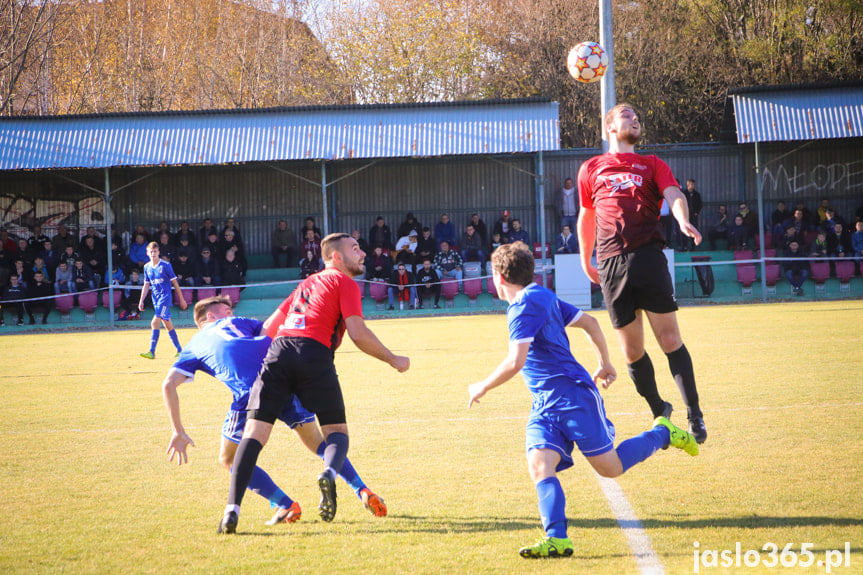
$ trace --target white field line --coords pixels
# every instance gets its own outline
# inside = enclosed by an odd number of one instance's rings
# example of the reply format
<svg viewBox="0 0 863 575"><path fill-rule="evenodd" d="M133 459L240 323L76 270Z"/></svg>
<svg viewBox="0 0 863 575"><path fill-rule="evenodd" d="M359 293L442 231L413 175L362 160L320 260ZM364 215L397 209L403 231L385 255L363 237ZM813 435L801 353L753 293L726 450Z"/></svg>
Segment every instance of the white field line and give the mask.
<svg viewBox="0 0 863 575"><path fill-rule="evenodd" d="M602 489L610 505L612 512L624 534L631 549L640 573L644 575L664 575L665 571L657 555L653 549L650 538L645 531L619 484L614 479L602 477L596 474Z"/></svg>

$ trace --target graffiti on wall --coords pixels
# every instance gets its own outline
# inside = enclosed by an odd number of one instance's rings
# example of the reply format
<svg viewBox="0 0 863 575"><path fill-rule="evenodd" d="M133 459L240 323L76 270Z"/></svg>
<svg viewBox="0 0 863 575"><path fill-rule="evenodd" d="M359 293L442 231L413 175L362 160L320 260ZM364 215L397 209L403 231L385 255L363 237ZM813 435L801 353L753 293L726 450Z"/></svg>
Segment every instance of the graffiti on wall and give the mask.
<svg viewBox="0 0 863 575"><path fill-rule="evenodd" d="M40 224L45 235L51 236L56 234L59 226L63 224L73 232L77 231L79 236L84 236L87 227L92 226L104 234L106 224L105 199L96 195L73 201L51 200L35 200L0 194L0 228L4 229L12 236L28 238L33 225Z"/></svg>
<svg viewBox="0 0 863 575"><path fill-rule="evenodd" d="M763 168L762 181L765 192L770 193L809 196L843 196L863 189L863 160L850 162L826 164L818 164L811 168L802 168L795 164L788 166L781 163L775 166L769 164Z"/></svg>

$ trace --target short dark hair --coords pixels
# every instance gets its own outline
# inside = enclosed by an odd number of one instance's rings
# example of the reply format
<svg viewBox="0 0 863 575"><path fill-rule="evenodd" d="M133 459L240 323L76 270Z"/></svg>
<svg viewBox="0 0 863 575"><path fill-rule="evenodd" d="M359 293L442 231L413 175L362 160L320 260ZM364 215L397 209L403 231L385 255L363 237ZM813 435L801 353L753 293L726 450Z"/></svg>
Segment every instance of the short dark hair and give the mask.
<svg viewBox="0 0 863 575"><path fill-rule="evenodd" d="M233 307L232 301L228 295L219 295L206 298L199 301L195 304L193 316L197 326L200 327L205 319L208 311L213 305L222 304Z"/></svg>
<svg viewBox="0 0 863 575"><path fill-rule="evenodd" d="M350 235L345 233L332 233L323 238L321 242L321 255L324 261L327 262L331 260L334 252L338 250L342 241L346 239L352 239Z"/></svg>
<svg viewBox="0 0 863 575"><path fill-rule="evenodd" d="M493 269L499 273L509 283L522 286L526 286L533 282L535 262L531 249L521 241L502 245L493 252L491 260Z"/></svg>

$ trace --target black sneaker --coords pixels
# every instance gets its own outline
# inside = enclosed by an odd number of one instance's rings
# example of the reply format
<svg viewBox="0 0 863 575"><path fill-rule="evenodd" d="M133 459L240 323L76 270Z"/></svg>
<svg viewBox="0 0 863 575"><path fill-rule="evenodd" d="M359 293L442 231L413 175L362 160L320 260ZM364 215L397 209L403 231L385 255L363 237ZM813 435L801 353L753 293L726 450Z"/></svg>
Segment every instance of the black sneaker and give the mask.
<svg viewBox="0 0 863 575"><path fill-rule="evenodd" d="M438 304L434 304L433 307L435 309L440 309L440 306Z"/></svg>
<svg viewBox="0 0 863 575"><path fill-rule="evenodd" d="M224 515L219 525L217 532L219 534L235 534L238 523L238 514L234 511L230 511Z"/></svg>
<svg viewBox="0 0 863 575"><path fill-rule="evenodd" d="M393 307L392 305L388 307L388 311L393 311L394 309L394 305Z"/></svg>
<svg viewBox="0 0 863 575"><path fill-rule="evenodd" d="M704 443L707 437L706 427L702 416L689 417L689 431L694 437L699 445L700 444Z"/></svg>
<svg viewBox="0 0 863 575"><path fill-rule="evenodd" d="M319 513L323 521L330 522L335 518L337 506L336 486L334 477L326 471L318 477L318 483L321 493L321 500L319 506Z"/></svg>
<svg viewBox="0 0 863 575"><path fill-rule="evenodd" d="M35 318L31 317L29 320L29 325L35 325L36 323Z"/></svg>
<svg viewBox="0 0 863 575"><path fill-rule="evenodd" d="M24 325L23 320L19 319L16 323L17 326L22 326Z"/></svg>

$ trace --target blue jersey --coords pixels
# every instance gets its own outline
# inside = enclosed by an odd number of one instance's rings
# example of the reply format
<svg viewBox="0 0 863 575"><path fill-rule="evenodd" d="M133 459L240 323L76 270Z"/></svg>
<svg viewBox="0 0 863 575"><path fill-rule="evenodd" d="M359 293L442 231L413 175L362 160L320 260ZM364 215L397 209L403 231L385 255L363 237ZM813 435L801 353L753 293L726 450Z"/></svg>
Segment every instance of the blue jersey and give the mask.
<svg viewBox="0 0 863 575"><path fill-rule="evenodd" d="M238 410L245 410L251 388L255 381L271 342L271 338L261 334L263 323L257 320L239 317L227 317L209 324L193 336L181 352L173 367L189 378L193 378L195 372L199 370L209 374L225 384L231 390L234 399L231 409Z"/></svg>
<svg viewBox="0 0 863 575"><path fill-rule="evenodd" d="M553 292L532 282L520 292L514 302L508 307L507 316L511 342L519 343L530 342L527 358L521 373L533 398L533 410L564 409L575 406L580 402L575 386L585 386L596 389L590 374L572 355L565 327L580 317L583 312L574 306L558 299Z"/></svg>
<svg viewBox="0 0 863 575"><path fill-rule="evenodd" d="M160 302L166 301L170 302L171 298L172 281L176 280L176 276L170 263L160 259L158 263L154 266L149 262L144 265L144 279L145 283L149 283L155 308L159 306Z"/></svg>

